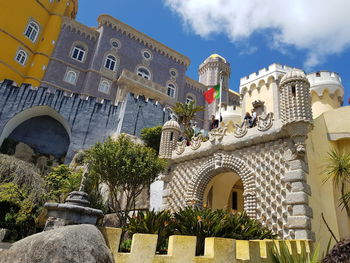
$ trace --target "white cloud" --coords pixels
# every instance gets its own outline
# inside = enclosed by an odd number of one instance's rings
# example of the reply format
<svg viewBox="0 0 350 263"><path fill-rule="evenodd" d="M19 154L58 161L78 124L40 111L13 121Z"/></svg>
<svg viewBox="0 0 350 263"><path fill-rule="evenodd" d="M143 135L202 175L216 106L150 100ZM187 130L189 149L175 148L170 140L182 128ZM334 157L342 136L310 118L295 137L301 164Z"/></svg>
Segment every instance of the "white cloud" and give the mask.
<svg viewBox="0 0 350 263"><path fill-rule="evenodd" d="M217 33L223 33L227 35L231 41L236 42L247 39L255 32L260 32L265 29L270 29L265 31L270 33L271 40L265 43L275 48L291 45L299 49L306 50L305 67L310 68L322 63L328 55L336 54L342 52L350 43L350 0L163 0L168 7L181 16L185 24L194 30L194 32L203 37L208 37Z"/></svg>

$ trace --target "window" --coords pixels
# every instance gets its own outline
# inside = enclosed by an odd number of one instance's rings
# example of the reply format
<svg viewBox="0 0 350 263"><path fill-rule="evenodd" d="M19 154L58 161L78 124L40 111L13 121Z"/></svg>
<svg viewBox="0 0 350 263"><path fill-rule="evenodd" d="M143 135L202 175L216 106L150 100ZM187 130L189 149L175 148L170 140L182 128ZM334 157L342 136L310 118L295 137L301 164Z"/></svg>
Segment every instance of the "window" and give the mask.
<svg viewBox="0 0 350 263"><path fill-rule="evenodd" d="M145 49L141 51L142 55L145 60L152 60L153 57L151 52L149 50Z"/></svg>
<svg viewBox="0 0 350 263"><path fill-rule="evenodd" d="M169 71L171 76L175 78L176 78L178 74L176 70L177 69L170 69L170 71Z"/></svg>
<svg viewBox="0 0 350 263"><path fill-rule="evenodd" d="M295 97L296 95L296 86L294 85L293 84L291 88L292 94L292 96Z"/></svg>
<svg viewBox="0 0 350 263"><path fill-rule="evenodd" d="M114 71L116 67L116 58L114 56L110 55L108 55L105 62L105 67L110 70Z"/></svg>
<svg viewBox="0 0 350 263"><path fill-rule="evenodd" d="M174 133L172 131L170 134L170 141L173 141L174 137Z"/></svg>
<svg viewBox="0 0 350 263"><path fill-rule="evenodd" d="M35 42L38 36L39 32L39 25L36 23L32 21L30 21L25 31L25 36L31 40L33 42Z"/></svg>
<svg viewBox="0 0 350 263"><path fill-rule="evenodd" d="M232 192L232 209L234 210L238 210L238 197L237 192Z"/></svg>
<svg viewBox="0 0 350 263"><path fill-rule="evenodd" d="M149 71L145 68L142 67L137 70L137 75L142 77L146 79L150 79L150 75Z"/></svg>
<svg viewBox="0 0 350 263"><path fill-rule="evenodd" d="M187 96L186 99L186 104L190 104L190 103L195 101L193 97L191 96Z"/></svg>
<svg viewBox="0 0 350 263"><path fill-rule="evenodd" d="M110 86L111 86L110 82L106 81L107 80L102 80L100 83L98 90L103 93L108 94L110 93Z"/></svg>
<svg viewBox="0 0 350 263"><path fill-rule="evenodd" d="M173 98L175 98L175 92L176 88L175 88L174 84L169 83L167 87L167 95Z"/></svg>
<svg viewBox="0 0 350 263"><path fill-rule="evenodd" d="M320 72L316 72L316 77L321 77L321 76Z"/></svg>
<svg viewBox="0 0 350 263"><path fill-rule="evenodd" d="M65 78L64 76L64 81L71 84L75 85L77 80L77 73L71 70L68 70L66 73Z"/></svg>
<svg viewBox="0 0 350 263"><path fill-rule="evenodd" d="M71 57L76 60L80 61L80 62L84 61L85 55L86 52L84 48L80 46L75 46L73 49Z"/></svg>
<svg viewBox="0 0 350 263"><path fill-rule="evenodd" d="M21 64L21 65L25 65L27 58L28 55L27 54L24 50L19 50L16 55L15 60Z"/></svg>

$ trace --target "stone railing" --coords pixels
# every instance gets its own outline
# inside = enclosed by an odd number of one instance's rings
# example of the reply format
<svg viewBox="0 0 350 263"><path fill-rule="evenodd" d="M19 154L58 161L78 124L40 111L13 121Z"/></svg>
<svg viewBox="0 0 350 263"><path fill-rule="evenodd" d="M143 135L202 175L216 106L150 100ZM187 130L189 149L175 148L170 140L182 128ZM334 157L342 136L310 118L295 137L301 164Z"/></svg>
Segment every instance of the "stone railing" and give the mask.
<svg viewBox="0 0 350 263"><path fill-rule="evenodd" d="M151 98L163 103L171 105L175 105L175 99L167 95L167 88L151 80L146 79L138 75L133 72L124 69L121 74L118 80L118 85L119 87L117 95L117 101L123 101L127 92L131 92L137 95L142 95L146 97Z"/></svg>
<svg viewBox="0 0 350 263"><path fill-rule="evenodd" d="M305 240L290 240L286 241L272 240L254 240L250 241L244 240L237 240L222 238L206 238L205 243L205 250L203 256L195 256L196 244L196 237L192 236L172 236L169 238L168 253L164 255L156 254L157 235L143 234L134 234L132 240L131 253L120 253L118 251L122 230L115 228L100 228L112 253L116 263L182 263L193 262L197 263L232 262L230 263L238 262L253 263L272 262L267 252L275 246L278 250L282 241L284 242L292 255L311 252L312 242Z"/></svg>
<svg viewBox="0 0 350 263"><path fill-rule="evenodd" d="M240 124L235 124L231 123L230 125L226 125L223 127L216 128L211 130L208 135L209 136L208 141L211 143L220 143L226 135L232 135L227 132L233 130L233 136L238 139L245 137L248 133L249 130L253 132L249 135L256 136L260 136L262 132L266 132L273 126L274 122L273 114L271 111L270 113L259 116L255 127L249 128L247 121L244 121ZM208 143L202 141L202 134L191 138L190 146L187 146L187 141L185 140L178 142L175 149L175 154L180 155L184 153L187 147L194 151L198 150L204 143Z"/></svg>

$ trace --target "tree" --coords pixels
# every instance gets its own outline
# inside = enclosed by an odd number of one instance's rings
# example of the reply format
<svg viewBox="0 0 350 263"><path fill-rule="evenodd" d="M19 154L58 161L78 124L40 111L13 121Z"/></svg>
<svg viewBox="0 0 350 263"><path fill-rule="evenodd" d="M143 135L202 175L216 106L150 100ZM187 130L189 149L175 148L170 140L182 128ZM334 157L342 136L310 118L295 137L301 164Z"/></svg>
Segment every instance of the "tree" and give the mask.
<svg viewBox="0 0 350 263"><path fill-rule="evenodd" d="M188 139L191 139L193 135L193 130L191 126L191 122L196 119L196 116L197 112L203 111L205 107L201 106L195 106L195 102L193 100L192 102L186 103L181 103L177 102L175 107L172 108L172 110L178 117L178 122L183 125L184 129L184 133Z"/></svg>
<svg viewBox="0 0 350 263"><path fill-rule="evenodd" d="M45 178L47 190L46 199L60 203L64 201L69 193L75 190L78 190L80 185L82 174L81 172L76 172L71 170L68 166L64 165L60 165L53 168L51 173L48 174Z"/></svg>
<svg viewBox="0 0 350 263"><path fill-rule="evenodd" d="M350 154L344 152L340 152L333 150L328 154L328 161L327 166L324 172L326 174L325 182L331 179L336 187L340 189L341 194L340 201L341 204L345 209L347 213L348 217L350 217L350 208L349 204L350 198L350 192L346 192L346 185L350 183Z"/></svg>
<svg viewBox="0 0 350 263"><path fill-rule="evenodd" d="M150 148L133 142L125 135L121 135L115 141L109 138L103 143L98 143L88 151L87 156L91 171L91 173L99 176L102 183L105 183L109 188L111 200L111 205L117 215L121 227L125 226L127 221L128 215L130 211L135 211L136 200L144 188L149 186L157 176L166 166L166 161L158 158L156 151Z"/></svg>
<svg viewBox="0 0 350 263"><path fill-rule="evenodd" d="M162 126L154 126L156 127L148 128L143 128L141 131L141 138L147 146L152 148L155 149L159 154L160 140L161 140Z"/></svg>

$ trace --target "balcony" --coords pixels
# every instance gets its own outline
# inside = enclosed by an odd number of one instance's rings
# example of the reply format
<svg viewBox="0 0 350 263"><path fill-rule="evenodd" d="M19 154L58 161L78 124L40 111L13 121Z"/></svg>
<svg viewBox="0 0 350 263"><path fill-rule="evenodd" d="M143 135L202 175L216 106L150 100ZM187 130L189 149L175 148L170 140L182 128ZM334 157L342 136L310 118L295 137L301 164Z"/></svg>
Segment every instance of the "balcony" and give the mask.
<svg viewBox="0 0 350 263"><path fill-rule="evenodd" d="M156 100L163 104L175 105L175 99L167 95L167 91L166 87L160 85L152 81L139 76L135 73L124 69L121 74L118 80L118 86L117 101L124 101L125 97L128 92Z"/></svg>

